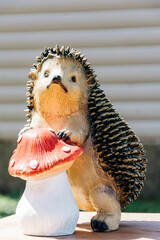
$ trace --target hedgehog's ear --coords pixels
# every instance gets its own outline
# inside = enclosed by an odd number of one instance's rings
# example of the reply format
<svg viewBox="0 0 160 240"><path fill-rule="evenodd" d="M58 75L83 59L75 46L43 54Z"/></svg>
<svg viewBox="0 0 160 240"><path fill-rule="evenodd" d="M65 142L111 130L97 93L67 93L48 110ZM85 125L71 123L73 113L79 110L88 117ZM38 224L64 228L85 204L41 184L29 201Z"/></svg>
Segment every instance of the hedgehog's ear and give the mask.
<svg viewBox="0 0 160 240"><path fill-rule="evenodd" d="M36 80L37 78L37 73L33 71L32 71L28 74L28 78L31 80Z"/></svg>

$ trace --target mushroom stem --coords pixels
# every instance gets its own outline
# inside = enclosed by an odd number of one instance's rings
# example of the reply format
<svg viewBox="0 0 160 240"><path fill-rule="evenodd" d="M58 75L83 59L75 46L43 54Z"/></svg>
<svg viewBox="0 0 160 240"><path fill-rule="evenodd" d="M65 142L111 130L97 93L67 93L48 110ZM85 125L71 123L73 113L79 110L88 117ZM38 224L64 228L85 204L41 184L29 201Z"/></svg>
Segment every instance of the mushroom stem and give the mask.
<svg viewBox="0 0 160 240"><path fill-rule="evenodd" d="M16 211L16 215L22 228L24 234L30 235L45 236L53 236L68 235L73 234L78 220L79 214L79 210L75 200L73 196L72 191L65 171L59 174L42 180L36 181L27 181L25 190L18 204Z"/></svg>

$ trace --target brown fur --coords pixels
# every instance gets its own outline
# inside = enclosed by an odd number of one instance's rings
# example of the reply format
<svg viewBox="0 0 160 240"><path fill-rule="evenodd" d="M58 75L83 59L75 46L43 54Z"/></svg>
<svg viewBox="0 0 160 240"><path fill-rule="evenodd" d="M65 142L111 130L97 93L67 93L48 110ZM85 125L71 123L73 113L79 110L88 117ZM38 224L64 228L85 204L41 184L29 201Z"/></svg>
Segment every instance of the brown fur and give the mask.
<svg viewBox="0 0 160 240"><path fill-rule="evenodd" d="M92 220L91 226L96 231L100 230L107 231L116 230L119 225L121 213L120 206L124 207L136 198L140 191L143 185L146 158L143 158L144 152L143 148L138 139L133 132L115 110L103 92L99 87L94 71L86 61L88 60L76 50L62 47L61 51L57 45L54 49L50 48L45 49L37 59L37 64L35 64L29 75L27 99L28 108L27 115L31 127L41 127L52 128L57 132L66 128L71 133L70 138L73 143L83 146L83 154L79 157L68 171L68 175L74 196L80 209L90 211L96 210L97 214ZM57 74L62 80L58 83L52 80ZM123 174L128 179L127 182L122 181ZM134 171L132 172L128 170L128 165ZM73 75L77 81L72 81ZM128 153L132 157L128 160ZM126 154L121 155L122 151ZM96 226L97 222L100 227ZM134 178L137 174L138 178Z"/></svg>
<svg viewBox="0 0 160 240"><path fill-rule="evenodd" d="M84 150L83 154L79 157L68 171L68 175L74 196L80 209L88 211L97 211L97 218L101 220L101 213L107 224L109 226L109 230L117 229L120 221L120 213L119 194L115 191L116 189L113 179L106 174L104 172L98 165L97 157L94 152L90 136L90 125L89 125L87 100L88 98L88 88L85 73L80 64L71 59L57 58L52 58L45 61L37 73L33 73L29 76L35 79L33 92L34 100L34 110L32 114L32 120L30 126L33 127L48 127L53 128L56 132L63 129L69 129L71 133L70 140L78 145L82 145ZM62 82L68 90L67 94L58 84L52 84L48 89L47 87L51 82L54 75L60 75L62 78ZM106 214L113 215L112 225L111 228ZM70 82L70 78L76 75L77 83ZM45 78L44 74L45 70L49 72L49 77Z"/></svg>

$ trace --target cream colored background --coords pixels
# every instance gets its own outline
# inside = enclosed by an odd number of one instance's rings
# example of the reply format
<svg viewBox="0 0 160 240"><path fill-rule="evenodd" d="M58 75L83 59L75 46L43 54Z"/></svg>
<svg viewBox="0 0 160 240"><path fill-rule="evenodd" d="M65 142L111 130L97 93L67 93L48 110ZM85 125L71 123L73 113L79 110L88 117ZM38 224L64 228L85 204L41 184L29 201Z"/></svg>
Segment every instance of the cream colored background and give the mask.
<svg viewBox="0 0 160 240"><path fill-rule="evenodd" d="M63 0L26 0L28 1L20 0L0 0L0 140L15 140L19 131L25 123L25 114L23 111L25 108L25 87L29 70L31 68L36 56L47 46L54 47L56 44L74 47L79 49L84 53L95 69L103 88L115 107L128 122L140 137L144 143L156 143L160 142L160 1L156 0L70 0L67 1Z"/></svg>

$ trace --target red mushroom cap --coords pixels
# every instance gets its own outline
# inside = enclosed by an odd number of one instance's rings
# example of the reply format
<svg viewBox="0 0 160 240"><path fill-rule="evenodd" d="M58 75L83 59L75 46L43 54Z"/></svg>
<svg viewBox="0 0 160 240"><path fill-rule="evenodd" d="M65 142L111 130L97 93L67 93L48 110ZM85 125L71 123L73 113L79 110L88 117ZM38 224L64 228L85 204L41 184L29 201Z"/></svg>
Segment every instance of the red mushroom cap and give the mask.
<svg viewBox="0 0 160 240"><path fill-rule="evenodd" d="M9 168L8 168L10 175L21 178L27 180L27 179L36 180L52 176L68 169L72 165L74 161L82 152L82 147L67 144L63 141L55 134L53 130L51 130L44 128L34 128L23 133L18 140L17 149L14 151L9 163Z"/></svg>

